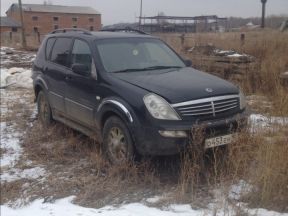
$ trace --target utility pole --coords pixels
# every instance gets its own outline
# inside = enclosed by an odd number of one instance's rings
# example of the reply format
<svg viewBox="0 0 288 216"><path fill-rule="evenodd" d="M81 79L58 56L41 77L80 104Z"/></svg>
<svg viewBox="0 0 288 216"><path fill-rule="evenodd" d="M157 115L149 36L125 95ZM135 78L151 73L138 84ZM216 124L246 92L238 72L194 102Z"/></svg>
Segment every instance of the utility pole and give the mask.
<svg viewBox="0 0 288 216"><path fill-rule="evenodd" d="M262 15L261 28L265 28L265 13L267 0L261 0L262 6Z"/></svg>
<svg viewBox="0 0 288 216"><path fill-rule="evenodd" d="M23 14L22 5L22 1L20 0L18 0L19 9L19 13L21 22L21 26L22 42L22 46L25 50L27 47L25 32L24 21Z"/></svg>
<svg viewBox="0 0 288 216"><path fill-rule="evenodd" d="M142 0L140 0L140 10L139 23L139 30L141 30L141 24L142 12L142 8L143 4L142 6Z"/></svg>

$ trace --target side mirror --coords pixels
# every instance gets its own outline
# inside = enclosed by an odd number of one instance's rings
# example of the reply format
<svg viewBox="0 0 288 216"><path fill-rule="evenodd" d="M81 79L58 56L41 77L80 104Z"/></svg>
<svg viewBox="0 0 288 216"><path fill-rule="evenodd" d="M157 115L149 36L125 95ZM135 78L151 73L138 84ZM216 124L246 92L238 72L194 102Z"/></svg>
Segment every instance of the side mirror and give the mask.
<svg viewBox="0 0 288 216"><path fill-rule="evenodd" d="M88 66L83 64L73 64L72 66L72 70L73 72L83 76L89 76L90 74L90 72Z"/></svg>
<svg viewBox="0 0 288 216"><path fill-rule="evenodd" d="M188 59L184 60L184 62L187 67L191 67L192 65L192 61Z"/></svg>

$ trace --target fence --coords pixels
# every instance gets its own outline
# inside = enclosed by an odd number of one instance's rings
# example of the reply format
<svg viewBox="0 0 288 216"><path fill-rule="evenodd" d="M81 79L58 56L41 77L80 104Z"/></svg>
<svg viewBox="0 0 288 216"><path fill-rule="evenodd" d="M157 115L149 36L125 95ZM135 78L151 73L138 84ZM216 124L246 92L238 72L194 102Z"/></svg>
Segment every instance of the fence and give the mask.
<svg viewBox="0 0 288 216"><path fill-rule="evenodd" d="M3 32L0 34L1 38L1 46L7 46L11 47L20 48L21 46L22 37L21 36L21 32ZM26 37L27 47L31 49L37 49L40 45L45 35L42 35L36 32L34 33L26 33Z"/></svg>

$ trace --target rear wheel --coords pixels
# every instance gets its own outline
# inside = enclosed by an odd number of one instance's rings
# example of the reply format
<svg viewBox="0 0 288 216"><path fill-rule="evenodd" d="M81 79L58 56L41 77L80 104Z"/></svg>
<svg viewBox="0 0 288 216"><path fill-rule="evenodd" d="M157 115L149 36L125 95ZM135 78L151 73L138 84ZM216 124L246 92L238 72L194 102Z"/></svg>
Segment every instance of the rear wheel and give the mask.
<svg viewBox="0 0 288 216"><path fill-rule="evenodd" d="M133 160L134 154L133 141L131 136L129 130L125 124L120 118L116 117L112 116L114 117L111 117L105 122L103 132L103 147L106 154L109 160L112 164L120 164L128 162Z"/></svg>
<svg viewBox="0 0 288 216"><path fill-rule="evenodd" d="M45 127L48 127L52 122L53 121L52 116L51 108L49 104L48 99L43 91L38 92L37 101L38 117L40 121Z"/></svg>

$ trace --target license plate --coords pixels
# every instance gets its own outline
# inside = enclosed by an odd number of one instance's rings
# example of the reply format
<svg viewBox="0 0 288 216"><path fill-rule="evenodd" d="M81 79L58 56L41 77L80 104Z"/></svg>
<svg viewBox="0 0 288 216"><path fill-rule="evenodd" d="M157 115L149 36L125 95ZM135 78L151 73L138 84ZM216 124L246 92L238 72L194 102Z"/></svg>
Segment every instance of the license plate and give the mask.
<svg viewBox="0 0 288 216"><path fill-rule="evenodd" d="M237 135L236 133L234 134L230 134L222 136L215 137L211 138L205 140L205 147L206 149L228 144L232 143L235 139Z"/></svg>

